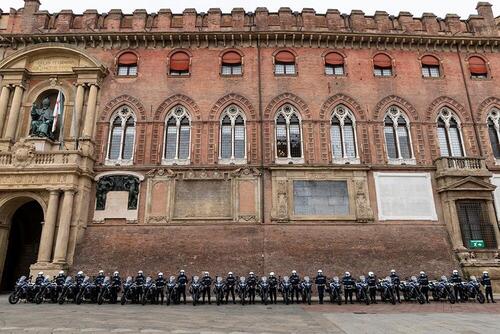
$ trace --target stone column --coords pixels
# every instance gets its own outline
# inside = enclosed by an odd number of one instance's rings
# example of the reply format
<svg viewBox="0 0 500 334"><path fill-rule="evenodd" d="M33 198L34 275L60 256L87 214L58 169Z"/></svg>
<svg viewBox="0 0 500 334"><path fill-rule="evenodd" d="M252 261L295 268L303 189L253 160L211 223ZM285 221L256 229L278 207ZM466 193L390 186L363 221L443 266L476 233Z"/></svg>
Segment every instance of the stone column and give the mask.
<svg viewBox="0 0 500 334"><path fill-rule="evenodd" d="M69 239L72 213L73 201L75 190L71 188L64 190L64 196L61 210L60 214L59 225L57 236L56 244L53 263L58 264L66 264L66 258Z"/></svg>
<svg viewBox="0 0 500 334"><path fill-rule="evenodd" d="M60 190L56 189L50 189L49 200L45 220L42 231L38 255L38 263L49 263L51 259L54 238L59 202Z"/></svg>
<svg viewBox="0 0 500 334"><path fill-rule="evenodd" d="M10 87L8 86L3 86L1 90L0 97L0 137L3 132L7 110L10 94Z"/></svg>
<svg viewBox="0 0 500 334"><path fill-rule="evenodd" d="M24 88L21 84L15 86L15 90L10 110L5 136L5 138L11 140L15 138L17 128L21 105L23 92Z"/></svg>
<svg viewBox="0 0 500 334"><path fill-rule="evenodd" d="M87 109L82 136L82 137L87 138L92 138L93 134L94 125L97 106L97 102L98 86L95 84L90 84L90 90L88 100Z"/></svg>
<svg viewBox="0 0 500 334"><path fill-rule="evenodd" d="M70 137L73 138L77 138L79 135L80 125L80 121L83 108L84 98L84 85L82 84L78 84L77 87L75 102L75 106L73 111L74 115L73 116L72 125L70 131Z"/></svg>

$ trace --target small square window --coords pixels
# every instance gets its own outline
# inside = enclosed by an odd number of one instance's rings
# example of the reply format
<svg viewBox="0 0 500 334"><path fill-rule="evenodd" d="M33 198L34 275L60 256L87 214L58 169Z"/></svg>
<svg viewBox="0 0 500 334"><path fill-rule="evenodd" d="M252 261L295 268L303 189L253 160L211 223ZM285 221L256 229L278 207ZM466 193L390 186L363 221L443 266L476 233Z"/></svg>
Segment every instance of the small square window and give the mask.
<svg viewBox="0 0 500 334"><path fill-rule="evenodd" d="M296 70L295 65L294 63L276 63L275 66L275 74L282 75L292 75L296 74Z"/></svg>
<svg viewBox="0 0 500 334"><path fill-rule="evenodd" d="M487 78L487 74L476 74L472 73L471 76L472 78L479 79L485 79Z"/></svg>
<svg viewBox="0 0 500 334"><path fill-rule="evenodd" d="M325 74L327 75L331 75L342 76L345 74L343 65L327 65L329 64L325 65Z"/></svg>
<svg viewBox="0 0 500 334"><path fill-rule="evenodd" d="M118 72L118 76L136 76L137 74L137 66L135 65L130 66L126 65L120 65L119 64L117 74Z"/></svg>
<svg viewBox="0 0 500 334"><path fill-rule="evenodd" d="M231 75L241 75L242 73L242 68L241 64L237 64L233 65L222 65L221 74L224 75L230 76Z"/></svg>
<svg viewBox="0 0 500 334"><path fill-rule="evenodd" d="M440 77L440 70L439 66L422 65L422 73L423 77L429 77L436 78Z"/></svg>
<svg viewBox="0 0 500 334"><path fill-rule="evenodd" d="M387 77L392 76L392 69L390 68L385 68L375 67L374 70L374 75L378 77Z"/></svg>

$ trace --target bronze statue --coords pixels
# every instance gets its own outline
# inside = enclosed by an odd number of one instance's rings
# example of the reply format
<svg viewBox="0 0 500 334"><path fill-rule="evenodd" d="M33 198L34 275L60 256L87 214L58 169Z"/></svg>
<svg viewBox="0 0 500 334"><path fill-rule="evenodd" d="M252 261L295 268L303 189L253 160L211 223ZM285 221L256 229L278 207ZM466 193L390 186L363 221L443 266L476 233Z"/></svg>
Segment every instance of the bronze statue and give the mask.
<svg viewBox="0 0 500 334"><path fill-rule="evenodd" d="M44 98L42 102L41 108L34 102L31 111L31 115L32 119L31 123L30 134L32 136L39 137L43 137L51 139L54 139L54 134L52 131L53 121L54 123L53 111L50 107L50 102L49 98Z"/></svg>

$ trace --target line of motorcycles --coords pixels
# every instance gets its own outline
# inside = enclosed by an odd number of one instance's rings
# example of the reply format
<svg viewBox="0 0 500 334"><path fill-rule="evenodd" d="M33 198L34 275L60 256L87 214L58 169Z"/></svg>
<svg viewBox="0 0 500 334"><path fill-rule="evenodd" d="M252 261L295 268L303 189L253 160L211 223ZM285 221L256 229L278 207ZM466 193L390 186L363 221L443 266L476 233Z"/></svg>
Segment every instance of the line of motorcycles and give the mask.
<svg viewBox="0 0 500 334"><path fill-rule="evenodd" d="M40 304L46 302L63 304L69 302L77 304L86 303L96 303L100 305L104 303L116 304L119 299L122 306L128 303L147 304L180 304L182 291L186 287L179 284L175 276L171 276L164 286L158 287L152 277L147 277L144 284L137 284L132 277L128 277L122 287L113 284L111 278L106 276L102 284L97 285L88 276L79 284L68 275L63 284L58 284L47 276L41 284L36 284L23 275L16 283L15 289L9 296L9 303L15 304L22 300L31 303ZM313 289L313 282L308 276L304 277L298 285L293 285L288 276L278 279L277 286L271 286L267 277L262 276L255 288L255 294L259 296L262 304L276 303L277 291L281 296L284 304L299 302L311 304ZM447 301L453 304L459 299L463 301L475 300L481 304L485 302L485 296L477 279L473 276L467 281L460 283L452 283L443 275L440 280L429 281L428 289L434 301ZM397 291L401 293L404 301L415 301L421 304L427 303L424 289L419 284L415 275L397 285L393 284L390 277L379 280L375 290L379 293L381 301L396 304ZM344 297L347 304L347 294L354 294L356 302L368 304L374 301L369 296L369 287L363 275L352 287L344 286L338 277L333 277L326 285L321 287L329 296L330 302L341 305ZM217 306L227 302L230 289L237 294L240 303L244 305L251 302L252 291L245 277L238 277L235 286L228 286L225 280L221 277L216 277L213 286L213 292ZM204 286L199 277L194 275L188 288L194 306L205 300L205 294L210 295L209 291L211 287ZM121 298L117 297L122 292Z"/></svg>

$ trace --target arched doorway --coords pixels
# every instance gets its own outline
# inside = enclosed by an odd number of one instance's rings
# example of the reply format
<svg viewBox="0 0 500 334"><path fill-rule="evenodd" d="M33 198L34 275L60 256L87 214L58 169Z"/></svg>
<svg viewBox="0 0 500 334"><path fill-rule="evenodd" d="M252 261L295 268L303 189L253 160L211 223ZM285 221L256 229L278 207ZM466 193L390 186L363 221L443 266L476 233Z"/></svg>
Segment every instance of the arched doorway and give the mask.
<svg viewBox="0 0 500 334"><path fill-rule="evenodd" d="M37 201L33 200L23 204L13 213L10 225L7 250L3 270L2 279L0 287L0 291L11 290L15 283L16 279L22 275L28 275L30 265L36 263L42 228L41 223L44 219L43 209Z"/></svg>

